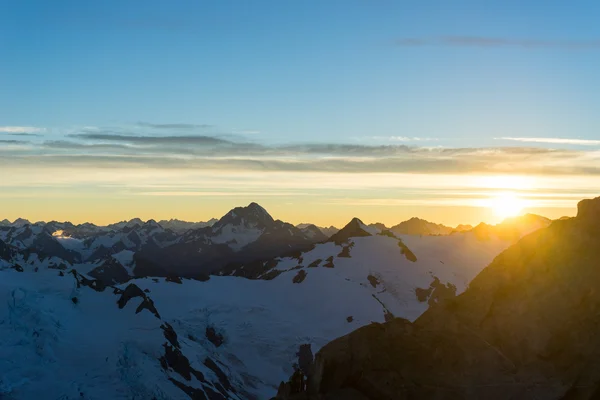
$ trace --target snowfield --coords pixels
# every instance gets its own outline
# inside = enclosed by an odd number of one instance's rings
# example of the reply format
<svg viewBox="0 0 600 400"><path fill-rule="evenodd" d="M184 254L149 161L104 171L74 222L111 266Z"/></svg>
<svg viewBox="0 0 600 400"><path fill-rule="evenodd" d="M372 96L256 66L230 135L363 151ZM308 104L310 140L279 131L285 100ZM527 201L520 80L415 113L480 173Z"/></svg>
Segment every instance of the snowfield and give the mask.
<svg viewBox="0 0 600 400"><path fill-rule="evenodd" d="M462 293L473 277L511 243L494 237L481 241L471 232L442 236L386 236L369 226L371 236L353 237L342 243L327 242L297 256L274 259L259 276L265 279L249 279L233 276L213 276L205 282L184 279L179 283L163 278L139 278L100 292L82 284L66 270L62 277L57 270L42 268L37 272L30 268L19 273L5 264L0 279L0 399L184 399L192 397L214 399L267 399L275 395L279 383L290 377L300 344L311 344L313 353L333 339L373 322L384 322L386 318L401 317L413 320L444 296ZM133 297L121 310L116 302L134 285L148 297ZM125 265L131 262L133 253L124 251L114 256ZM147 308L135 312L142 303L152 303L160 317ZM186 358L193 373L187 372L181 357Z"/></svg>

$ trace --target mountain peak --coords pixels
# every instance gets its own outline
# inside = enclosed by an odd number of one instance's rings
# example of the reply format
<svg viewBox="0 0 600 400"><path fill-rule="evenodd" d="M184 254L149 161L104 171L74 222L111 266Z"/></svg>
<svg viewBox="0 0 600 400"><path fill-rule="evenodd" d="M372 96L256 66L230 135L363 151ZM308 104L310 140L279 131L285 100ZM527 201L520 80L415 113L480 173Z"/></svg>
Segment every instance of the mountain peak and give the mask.
<svg viewBox="0 0 600 400"><path fill-rule="evenodd" d="M233 226L241 225L264 226L273 224L274 220L268 212L263 207L253 201L252 203L245 207L237 207L231 210L212 226L215 231L226 225L235 225Z"/></svg>
<svg viewBox="0 0 600 400"><path fill-rule="evenodd" d="M27 225L31 225L31 223L29 220L21 218L17 218L12 224L12 226L19 227L21 227Z"/></svg>
<svg viewBox="0 0 600 400"><path fill-rule="evenodd" d="M267 211L261 206L257 203L256 202L252 202L245 208L254 212L261 213L269 215Z"/></svg>
<svg viewBox="0 0 600 400"><path fill-rule="evenodd" d="M354 217L346 226L336 233L330 237L329 241L332 242L339 243L346 242L349 238L354 237L360 237L371 236L375 233L371 232L377 228L369 227L362 222L358 217Z"/></svg>
<svg viewBox="0 0 600 400"><path fill-rule="evenodd" d="M157 222L153 219L151 219L142 225L146 226L144 227L158 228L162 228L162 226Z"/></svg>
<svg viewBox="0 0 600 400"><path fill-rule="evenodd" d="M313 224L307 224L303 227L299 229L304 233L307 238L315 240L320 241L326 240L329 237L323 233L320 228Z"/></svg>
<svg viewBox="0 0 600 400"><path fill-rule="evenodd" d="M445 235L450 234L453 230L452 228L439 224L434 223L417 217L413 217L408 220L402 222L390 228L390 230L397 234L420 235Z"/></svg>

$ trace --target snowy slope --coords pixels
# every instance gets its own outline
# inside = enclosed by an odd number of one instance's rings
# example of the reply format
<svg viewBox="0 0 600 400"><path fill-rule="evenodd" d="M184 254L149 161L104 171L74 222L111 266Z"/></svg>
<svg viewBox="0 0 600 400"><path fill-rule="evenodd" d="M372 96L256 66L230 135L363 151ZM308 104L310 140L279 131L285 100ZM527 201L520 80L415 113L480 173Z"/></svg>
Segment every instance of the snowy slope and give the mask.
<svg viewBox="0 0 600 400"><path fill-rule="evenodd" d="M424 236L398 235L353 219L347 226L332 236L330 240L294 254L237 265L204 282L175 278L140 278L100 291L106 280L85 280L107 270L114 276L124 275L128 281L135 265L135 251L122 248L97 261L63 266L60 258L49 256L41 260L36 253L0 242L0 399L46 398L55 399L181 399L185 398L234 399L267 399L274 395L280 382L290 376L300 345L310 344L314 353L327 343L362 326L395 317L413 320L442 299L462 293L476 274L512 243L512 236L496 230L474 231L443 236ZM224 227L249 218L236 214L216 228L222 232ZM136 227L124 227L128 232L158 229L152 222ZM121 308L116 303L131 290L138 295ZM254 207L260 218L265 218L262 208ZM289 228L281 225L275 236ZM142 304L149 306L136 313Z"/></svg>
<svg viewBox="0 0 600 400"><path fill-rule="evenodd" d="M414 320L429 307L428 301L419 301L415 292L416 288L428 288L437 276L441 284L455 284L457 294L464 290L470 279L491 261L496 254L508 246L508 242L491 240L479 246L474 235L446 237L446 243L436 237L404 239L414 245L417 262L409 261L403 253L396 238L377 236L352 238L348 245L322 244L296 258L280 258L274 270L284 271L271 280L252 280L229 276L213 277L207 282L185 281L175 292L168 286L155 283L150 279L134 281L141 287L150 289L152 296L162 313L179 332L203 332L207 325L214 326L226 336L226 343L214 352L236 375L245 376L256 385L255 394L262 399L273 395L279 382L291 374L299 345L309 343L315 351L331 340L372 322L383 322L389 314ZM338 257L346 246L352 246L349 257ZM306 275L300 283L294 283L299 275ZM332 263L326 260L333 255ZM378 283L371 283L373 276ZM440 252L435 255L430 249Z"/></svg>
<svg viewBox="0 0 600 400"><path fill-rule="evenodd" d="M191 387L202 388L202 383L192 378L189 382L170 368L164 370L158 360L164 355L165 335L161 325L169 323L176 333L181 350L193 367L206 377L210 390L217 390L218 375L205 365L207 357L218 366L235 392L228 390L226 398L265 399L274 395L279 383L290 375L300 345L310 343L314 352L333 339L372 322L382 322L393 315L413 320L426 310L435 291L422 301L417 297L416 288L427 289L437 279L441 285L456 285L456 293L463 291L470 279L510 243L497 239L480 242L472 233L439 237L393 237L377 234L372 236L352 237L340 244L330 242L316 245L312 250L293 257L279 258L265 265L263 273L273 279L248 279L232 276L216 276L205 282L185 280L180 284L157 278L135 279L118 287L123 290L132 283L145 290L160 315L160 320L147 310L134 313L141 301L137 297L121 310L115 305L119 297L109 288L101 293L84 286L78 288L71 274L62 277L52 270L18 272L11 269L0 271L0 302L5 305L0 310L0 370L7 371L0 385L1 394L9 398L78 398L80 392L88 399L117 398L189 398L185 391L176 386L169 378ZM224 337L224 343L218 347L206 335L208 327ZM131 254L123 252L115 256L127 265Z"/></svg>
<svg viewBox="0 0 600 400"><path fill-rule="evenodd" d="M143 301L141 297L131 298L121 310L117 302L124 293L115 293L110 287L100 293L84 285L77 285L77 281L72 275L60 276L48 272L20 273L13 270L4 270L0 282L0 298L4 305L0 311L0 399L184 399L190 397L177 385L184 385L189 390L211 392L215 399L244 398L230 390L221 388L223 384L213 369L222 372L201 346L191 347L182 338L174 337L165 322L148 309L136 310ZM187 379L185 369L180 368L187 363L193 375Z"/></svg>

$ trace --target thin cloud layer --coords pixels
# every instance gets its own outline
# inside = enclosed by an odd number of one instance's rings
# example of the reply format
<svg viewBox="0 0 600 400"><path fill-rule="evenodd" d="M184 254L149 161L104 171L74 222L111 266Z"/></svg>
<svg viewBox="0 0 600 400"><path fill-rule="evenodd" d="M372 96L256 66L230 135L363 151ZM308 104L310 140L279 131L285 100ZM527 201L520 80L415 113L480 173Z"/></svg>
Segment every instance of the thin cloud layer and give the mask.
<svg viewBox="0 0 600 400"><path fill-rule="evenodd" d="M232 142L228 140L212 136L189 135L171 136L141 136L127 135L115 133L104 133L87 133L71 134L67 136L72 138L97 141L118 142L125 142L137 144L176 144L185 145L189 144L204 145L216 145L231 144Z"/></svg>
<svg viewBox="0 0 600 400"><path fill-rule="evenodd" d="M395 44L401 47L420 47L431 46L454 47L498 48L548 49L575 50L600 50L600 39L584 40L553 40L522 38L487 37L484 36L442 36L438 37L407 37L396 39Z"/></svg>
<svg viewBox="0 0 600 400"><path fill-rule="evenodd" d="M600 140L581 139L563 138L547 138L525 137L501 137L499 138L494 138L497 140L505 140L521 142L537 143L560 144L574 145L593 146L600 146Z"/></svg>
<svg viewBox="0 0 600 400"><path fill-rule="evenodd" d="M43 137L43 135L42 134L34 133L7 133L4 135L9 136L28 137Z"/></svg>
<svg viewBox="0 0 600 400"><path fill-rule="evenodd" d="M18 134L35 133L42 132L46 129L28 126L0 126L0 133Z"/></svg>
<svg viewBox="0 0 600 400"><path fill-rule="evenodd" d="M31 143L27 141L15 140L4 140L0 139L0 144L26 144Z"/></svg>
<svg viewBox="0 0 600 400"><path fill-rule="evenodd" d="M347 153L341 153L345 147L331 146L327 152L321 147L303 146L290 146L284 150L277 148L256 148L251 152L228 153L217 148L210 152L201 153L192 149L171 150L154 147L143 150L117 144L81 144L50 142L41 146L29 144L22 149L0 149L0 166L5 167L37 168L47 166L85 169L106 168L127 170L144 169L167 170L178 169L182 170L290 172L371 173L465 173L540 174L544 175L563 174L583 174L600 175L600 153L593 152L516 148L435 149L398 147L392 151L387 149L354 146L346 149Z"/></svg>
<svg viewBox="0 0 600 400"><path fill-rule="evenodd" d="M229 135L207 135L203 134L167 135L148 132L137 134L137 130L96 128L73 132L44 141L0 140L0 163L2 167L37 168L45 166L87 169L97 168L173 170L240 171L340 173L443 173L562 174L589 174L600 175L600 152L529 147L444 148L440 147L422 147L398 143L381 145L336 143L297 143L274 145L252 142ZM599 144L599 141L571 139L527 138L501 138L514 141L565 144Z"/></svg>

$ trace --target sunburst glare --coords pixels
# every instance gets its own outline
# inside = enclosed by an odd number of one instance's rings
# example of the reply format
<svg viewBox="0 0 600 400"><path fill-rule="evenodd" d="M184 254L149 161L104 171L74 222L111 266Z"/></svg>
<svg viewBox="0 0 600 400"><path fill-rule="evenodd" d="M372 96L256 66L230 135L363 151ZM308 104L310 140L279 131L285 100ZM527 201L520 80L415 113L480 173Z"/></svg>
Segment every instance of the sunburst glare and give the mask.
<svg viewBox="0 0 600 400"><path fill-rule="evenodd" d="M489 206L493 211L496 216L503 219L516 216L521 214L525 205L525 201L513 192L506 192L497 195L489 200Z"/></svg>

